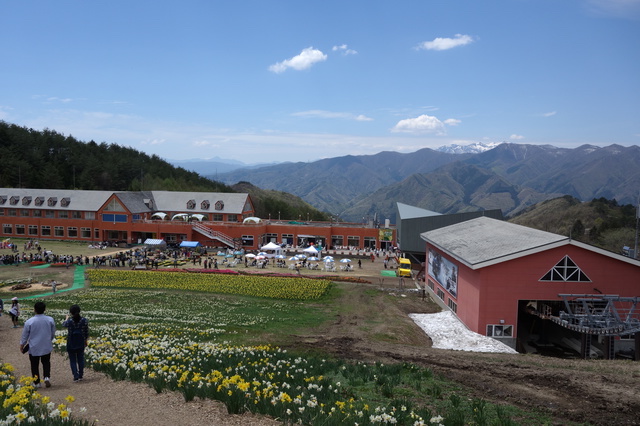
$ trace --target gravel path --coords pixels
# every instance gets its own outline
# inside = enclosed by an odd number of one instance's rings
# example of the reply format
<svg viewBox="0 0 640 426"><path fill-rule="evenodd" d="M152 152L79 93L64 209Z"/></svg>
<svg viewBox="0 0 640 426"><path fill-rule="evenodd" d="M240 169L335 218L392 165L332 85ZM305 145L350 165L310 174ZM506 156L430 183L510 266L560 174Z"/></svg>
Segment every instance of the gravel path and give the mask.
<svg viewBox="0 0 640 426"><path fill-rule="evenodd" d="M40 388L40 393L50 397L55 404L66 403L65 397L72 395L76 399L70 406L74 417L86 419L100 425L275 425L280 423L266 417L251 415L228 415L223 403L209 400L185 402L181 394L171 392L157 393L145 384L134 383L126 381L114 381L102 373L86 370L84 381L74 383L66 355L54 352L52 356L51 388ZM13 329L9 315L3 314L0 318L0 361L14 365L16 376L30 375L30 371L28 355L19 353L19 344L22 328ZM86 413L79 412L82 407L86 407Z"/></svg>

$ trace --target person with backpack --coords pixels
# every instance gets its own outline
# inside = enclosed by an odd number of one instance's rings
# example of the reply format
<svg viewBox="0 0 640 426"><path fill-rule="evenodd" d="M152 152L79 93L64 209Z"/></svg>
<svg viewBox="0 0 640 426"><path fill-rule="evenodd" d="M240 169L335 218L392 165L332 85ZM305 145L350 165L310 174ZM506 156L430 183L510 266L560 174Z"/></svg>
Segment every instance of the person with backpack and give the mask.
<svg viewBox="0 0 640 426"><path fill-rule="evenodd" d="M72 305L69 311L70 315L67 315L62 325L68 329L67 340L67 351L74 382L82 381L85 361L84 354L84 348L88 345L89 331L88 319L80 315L81 310L78 305Z"/></svg>

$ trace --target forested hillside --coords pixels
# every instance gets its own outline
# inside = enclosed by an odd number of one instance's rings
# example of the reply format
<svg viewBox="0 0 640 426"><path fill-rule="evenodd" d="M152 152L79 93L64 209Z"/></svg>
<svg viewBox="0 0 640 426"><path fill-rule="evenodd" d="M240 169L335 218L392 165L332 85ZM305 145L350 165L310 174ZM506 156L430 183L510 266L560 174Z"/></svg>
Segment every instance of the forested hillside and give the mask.
<svg viewBox="0 0 640 426"><path fill-rule="evenodd" d="M248 192L242 188L236 189L175 166L155 155L151 156L137 150L110 143L83 142L51 130L38 131L0 121L0 157L4 165L0 170L0 187L122 191L155 190L209 192ZM261 192L255 187L252 196L256 205L256 216L267 218L268 214L279 209L283 219L295 219L308 216L316 220L325 220L327 216L295 196L283 197L267 192Z"/></svg>
<svg viewBox="0 0 640 426"><path fill-rule="evenodd" d="M609 200L604 198L594 199L589 202L581 202L576 198L569 196L565 196L536 204L508 221L514 223L562 235L570 236L574 239L621 254L623 246L633 247L635 243L636 221L636 207L630 204L619 205L616 200Z"/></svg>

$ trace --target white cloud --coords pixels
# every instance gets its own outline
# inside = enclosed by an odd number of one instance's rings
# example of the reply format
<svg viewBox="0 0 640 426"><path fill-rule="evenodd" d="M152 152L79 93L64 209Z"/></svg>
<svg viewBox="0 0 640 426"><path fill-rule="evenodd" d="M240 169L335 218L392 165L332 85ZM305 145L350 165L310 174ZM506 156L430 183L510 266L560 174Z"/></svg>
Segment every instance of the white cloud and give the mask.
<svg viewBox="0 0 640 426"><path fill-rule="evenodd" d="M417 117L401 120L391 129L392 132L411 133L429 133L444 134L444 123L434 116L430 116L425 114Z"/></svg>
<svg viewBox="0 0 640 426"><path fill-rule="evenodd" d="M445 121L444 119L444 124L451 126L456 126L461 123L461 120L457 119L446 119Z"/></svg>
<svg viewBox="0 0 640 426"><path fill-rule="evenodd" d="M292 116L305 117L313 117L333 119L345 119L359 121L373 121L373 119L361 114L357 115L351 113L345 112L336 112L321 110L311 110L307 111L303 111L291 114Z"/></svg>
<svg viewBox="0 0 640 426"><path fill-rule="evenodd" d="M415 49L422 50L436 50L438 51L451 49L459 46L463 46L471 43L475 40L471 36L467 35L457 34L452 38L442 38L438 37L431 41L426 41L419 44Z"/></svg>
<svg viewBox="0 0 640 426"><path fill-rule="evenodd" d="M511 140L520 140L524 139L524 136L515 134L513 134L508 138Z"/></svg>
<svg viewBox="0 0 640 426"><path fill-rule="evenodd" d="M555 111L550 111L552 112L547 112L542 114L543 117L550 117L556 115L557 112Z"/></svg>
<svg viewBox="0 0 640 426"><path fill-rule="evenodd" d="M355 50L347 48L349 47L345 44L342 45L338 46L333 46L332 51L336 52L337 51L341 52L345 56L359 53Z"/></svg>
<svg viewBox="0 0 640 426"><path fill-rule="evenodd" d="M321 51L312 47L309 47L302 50L301 54L269 66L269 70L275 73L281 73L285 71L289 68L292 68L296 70L304 70L309 68L316 63L324 61L327 59L327 55Z"/></svg>

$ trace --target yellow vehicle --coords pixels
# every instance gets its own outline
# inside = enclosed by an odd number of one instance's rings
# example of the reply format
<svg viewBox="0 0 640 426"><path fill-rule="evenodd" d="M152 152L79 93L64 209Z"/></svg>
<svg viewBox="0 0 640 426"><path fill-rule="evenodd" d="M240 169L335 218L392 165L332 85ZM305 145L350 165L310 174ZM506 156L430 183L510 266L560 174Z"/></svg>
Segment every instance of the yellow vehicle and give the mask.
<svg viewBox="0 0 640 426"><path fill-rule="evenodd" d="M406 258L400 258L398 268L396 273L398 277L412 277L412 269L410 260Z"/></svg>

